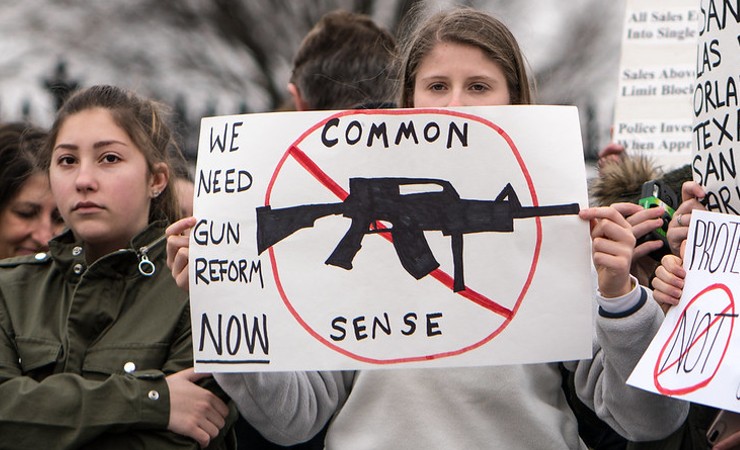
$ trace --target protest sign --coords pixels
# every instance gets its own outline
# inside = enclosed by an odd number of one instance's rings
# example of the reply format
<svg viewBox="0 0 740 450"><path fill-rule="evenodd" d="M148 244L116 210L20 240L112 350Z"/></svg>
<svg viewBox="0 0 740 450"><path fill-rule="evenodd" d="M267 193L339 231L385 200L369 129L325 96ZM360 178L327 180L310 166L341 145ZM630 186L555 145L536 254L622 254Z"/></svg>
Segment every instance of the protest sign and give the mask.
<svg viewBox="0 0 740 450"><path fill-rule="evenodd" d="M189 268L195 369L205 371L257 371L462 366L566 360L589 357L591 349L592 296L588 224L577 217L577 210L587 204L585 172L577 111L574 107L509 106L476 108L274 113L203 118L201 126L195 184L194 212L198 221L191 234Z"/></svg>
<svg viewBox="0 0 740 450"><path fill-rule="evenodd" d="M697 76L693 101L694 132L693 137L694 148L692 166L695 181L705 187L708 210L740 215L740 189L737 183L737 167L734 151L740 138L740 103L738 99L738 89L740 85L740 13L738 1L700 0L699 38L697 48Z"/></svg>
<svg viewBox="0 0 740 450"><path fill-rule="evenodd" d="M736 357L740 351L740 334L734 329L738 315L733 296L740 291L740 218L730 215L694 210L692 214L684 261L687 274L680 303L670 309L661 328L629 378L628 384L658 393L733 411L740 412L740 360Z"/></svg>
<svg viewBox="0 0 740 450"><path fill-rule="evenodd" d="M688 164L691 159L691 145L692 125L691 106L694 80L696 76L695 62L698 21L698 13L695 0L627 0L621 52L618 93L615 106L613 140L623 145L630 154L644 154L652 158L666 170Z"/></svg>

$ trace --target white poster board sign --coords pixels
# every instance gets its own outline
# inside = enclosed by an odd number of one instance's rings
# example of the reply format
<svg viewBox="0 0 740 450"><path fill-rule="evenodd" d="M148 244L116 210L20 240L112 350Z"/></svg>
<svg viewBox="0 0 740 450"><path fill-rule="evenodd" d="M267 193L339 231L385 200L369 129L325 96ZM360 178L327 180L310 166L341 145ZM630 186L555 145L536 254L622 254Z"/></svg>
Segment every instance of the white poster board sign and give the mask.
<svg viewBox="0 0 740 450"><path fill-rule="evenodd" d="M697 77L693 103L694 130L693 173L695 181L705 187L708 210L740 215L740 190L737 181L740 176L737 171L740 154L735 155L740 139L740 27L740 13L737 2L700 0L699 42L697 48Z"/></svg>
<svg viewBox="0 0 740 450"><path fill-rule="evenodd" d="M697 0L627 0L621 51L618 94L616 99L613 140L623 145L630 154L642 154L649 155L666 170L688 164L691 160L692 118L691 110L694 82L696 75L696 49L698 22Z"/></svg>
<svg viewBox="0 0 740 450"><path fill-rule="evenodd" d="M680 304L670 309L661 328L629 378L628 384L654 392L724 409L740 412L740 333L735 328L738 315L734 298L740 290L740 221L737 216L696 210L692 212L684 264L687 274Z"/></svg>
<svg viewBox="0 0 740 450"><path fill-rule="evenodd" d="M273 113L203 118L201 126L195 184L194 213L198 221L190 240L190 286L195 365L198 371L280 371L488 365L588 358L591 351L592 294L588 224L577 217L578 208L587 206L586 179L577 111L574 107L508 106L479 108Z"/></svg>

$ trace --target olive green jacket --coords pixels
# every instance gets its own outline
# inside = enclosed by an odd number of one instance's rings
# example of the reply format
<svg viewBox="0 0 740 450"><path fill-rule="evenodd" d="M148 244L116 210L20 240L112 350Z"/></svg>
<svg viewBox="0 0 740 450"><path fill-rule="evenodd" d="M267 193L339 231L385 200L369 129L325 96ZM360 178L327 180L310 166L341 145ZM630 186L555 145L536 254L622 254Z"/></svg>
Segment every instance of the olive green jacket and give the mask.
<svg viewBox="0 0 740 450"><path fill-rule="evenodd" d="M165 376L192 366L191 327L187 295L177 287L166 266L165 244L162 226L152 225L132 240L132 248L114 252L87 266L81 246L69 231L50 242L50 252L0 261L0 449L141 448L152 449L199 448L195 440L167 431L170 401ZM235 407L222 433L208 448L234 448L232 424L236 419ZM149 258L156 270L150 277L139 272L140 260ZM153 267L144 261L144 270Z"/></svg>

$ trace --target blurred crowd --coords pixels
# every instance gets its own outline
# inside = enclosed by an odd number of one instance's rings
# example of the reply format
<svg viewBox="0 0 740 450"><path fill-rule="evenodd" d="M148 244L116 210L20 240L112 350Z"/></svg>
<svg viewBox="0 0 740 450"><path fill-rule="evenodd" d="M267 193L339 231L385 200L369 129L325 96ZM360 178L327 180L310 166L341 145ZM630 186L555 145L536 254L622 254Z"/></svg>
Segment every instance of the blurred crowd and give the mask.
<svg viewBox="0 0 740 450"><path fill-rule="evenodd" d="M590 182L591 205L583 205L579 217L590 225L593 268L594 358L582 361L466 368L209 374L194 374L188 298L188 234L193 225L193 169L183 157L170 123L169 107L119 87L102 85L77 88L61 105L49 130L27 123L0 123L0 396L0 448L60 448L425 449L429 448L522 449L710 449L706 433L718 410L630 387L625 381L664 320L665 313L680 300L683 276L681 258L692 209L704 209L702 187L692 181L689 166L665 173L651 160L613 143L600 152L596 176ZM415 10L397 37L362 15L344 11L329 12L311 30L296 51L288 91L292 100L285 111L517 105L535 104L536 92L518 43L505 24L489 14L467 8L453 8L430 14ZM739 431L714 444L716 449L740 446Z"/></svg>

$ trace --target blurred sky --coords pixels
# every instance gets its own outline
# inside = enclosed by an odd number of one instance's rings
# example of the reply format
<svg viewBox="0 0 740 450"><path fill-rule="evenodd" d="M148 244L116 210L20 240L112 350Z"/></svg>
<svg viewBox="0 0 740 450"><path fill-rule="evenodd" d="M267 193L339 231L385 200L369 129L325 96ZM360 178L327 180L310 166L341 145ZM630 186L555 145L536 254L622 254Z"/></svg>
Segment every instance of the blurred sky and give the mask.
<svg viewBox="0 0 740 450"><path fill-rule="evenodd" d="M184 102L189 115L196 119L208 112L218 114L234 114L246 106L250 112L270 110L270 100L259 77L255 76L256 66L252 57L244 48L227 41L218 33L218 25L192 18L187 24L168 16L165 0L0 0L0 121L19 120L27 108L30 119L41 125L49 125L54 111L52 100L43 83L52 75L59 61L65 61L69 76L83 85L104 83L120 85L171 103ZM607 143L616 89L624 0L497 0L470 2L499 17L511 27L535 73L550 67L552 79L540 84L538 103L578 104L583 109L588 102L598 116L599 146ZM288 16L268 15L272 0L250 0L249 7L256 11L268 11L258 23L272 36L276 47L271 65L276 85L282 89L287 84L292 54L306 30L291 29ZM303 0L290 5L300 15L313 3L327 10L344 4L351 5L351 1ZM378 22L387 25L397 0L377 0L373 16ZM210 3L205 0L174 0L206 15ZM455 3L447 1L428 1L430 7L439 8ZM577 36L585 26L594 36Z"/></svg>

